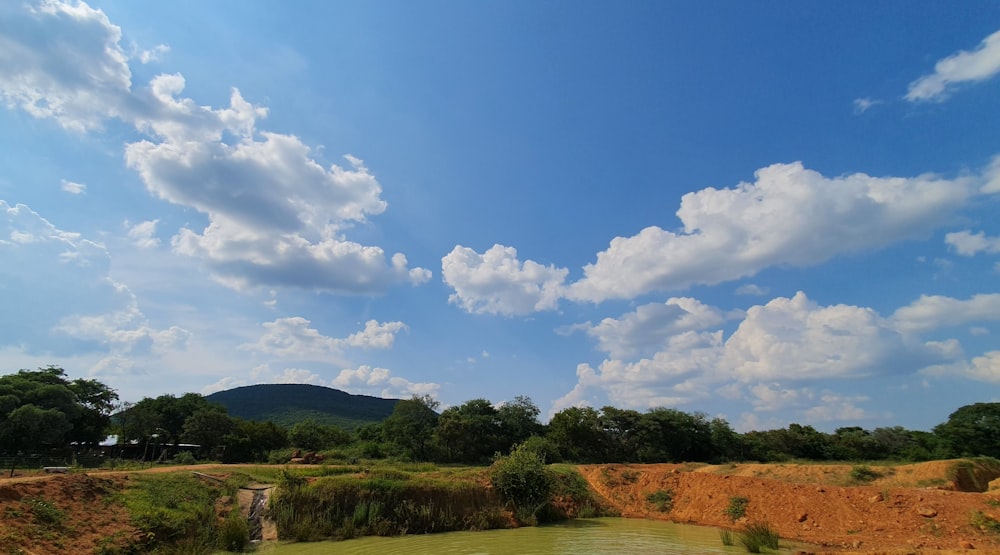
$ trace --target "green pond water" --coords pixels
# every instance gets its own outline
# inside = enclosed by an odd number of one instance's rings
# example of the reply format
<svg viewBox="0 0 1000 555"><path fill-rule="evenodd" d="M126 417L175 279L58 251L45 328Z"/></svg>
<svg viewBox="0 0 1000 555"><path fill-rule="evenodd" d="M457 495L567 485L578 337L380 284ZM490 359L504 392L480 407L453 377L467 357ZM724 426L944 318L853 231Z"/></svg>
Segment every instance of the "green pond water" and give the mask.
<svg viewBox="0 0 1000 555"><path fill-rule="evenodd" d="M599 518L574 520L563 524L477 532L462 532L394 537L364 537L341 542L283 543L264 547L258 553L269 555L401 555L422 554L447 555L549 555L553 554L598 555L733 554L746 552L742 548L722 546L718 529L638 519Z"/></svg>

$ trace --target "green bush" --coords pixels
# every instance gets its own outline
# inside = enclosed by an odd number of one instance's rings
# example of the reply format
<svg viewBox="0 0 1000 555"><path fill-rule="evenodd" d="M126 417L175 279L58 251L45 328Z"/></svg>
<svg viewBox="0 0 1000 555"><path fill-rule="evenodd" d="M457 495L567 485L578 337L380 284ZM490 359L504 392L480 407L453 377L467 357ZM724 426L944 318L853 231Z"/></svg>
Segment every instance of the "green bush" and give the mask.
<svg viewBox="0 0 1000 555"><path fill-rule="evenodd" d="M46 526L60 526L65 519L65 513L51 502L43 498L30 498L25 501L29 506L37 522Z"/></svg>
<svg viewBox="0 0 1000 555"><path fill-rule="evenodd" d="M224 521L219 532L219 547L224 550L231 552L236 552L241 553L247 551L250 545L250 531L249 524L246 518L243 518L239 511L233 511Z"/></svg>
<svg viewBox="0 0 1000 555"><path fill-rule="evenodd" d="M651 493L646 496L646 501L656 506L657 510L661 512L669 512L673 506L673 490L661 490Z"/></svg>
<svg viewBox="0 0 1000 555"><path fill-rule="evenodd" d="M747 524L743 530L739 533L739 543L750 553L759 553L766 548L777 550L779 547L779 536L775 530L766 522L753 522Z"/></svg>
<svg viewBox="0 0 1000 555"><path fill-rule="evenodd" d="M531 522L540 508L548 502L553 485L553 477L547 469L541 456L537 453L520 445L513 450L510 455L497 457L489 471L490 482L496 492L512 506L518 519L523 522Z"/></svg>
<svg viewBox="0 0 1000 555"><path fill-rule="evenodd" d="M852 479L857 482L870 482L882 477L881 473L867 466L861 465L859 466L854 466L850 473Z"/></svg>
<svg viewBox="0 0 1000 555"><path fill-rule="evenodd" d="M728 507L723 512L729 517L731 521L735 522L746 515L746 510L749 504L749 498L742 496L730 496Z"/></svg>

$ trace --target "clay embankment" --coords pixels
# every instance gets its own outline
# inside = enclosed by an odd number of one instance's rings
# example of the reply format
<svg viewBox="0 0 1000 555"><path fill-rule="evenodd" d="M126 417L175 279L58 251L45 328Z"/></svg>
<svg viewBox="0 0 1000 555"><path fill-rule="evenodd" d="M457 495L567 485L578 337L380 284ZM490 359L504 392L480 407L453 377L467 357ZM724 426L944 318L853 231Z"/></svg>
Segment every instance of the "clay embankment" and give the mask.
<svg viewBox="0 0 1000 555"><path fill-rule="evenodd" d="M807 544L801 548L808 552L849 552L873 554L966 552L971 546L982 552L1000 553L1000 534L973 525L972 516L976 511L1000 521L1000 492L955 491L979 484L983 490L995 475L978 468L955 473L955 461L937 461L928 463L871 468L883 476L861 485L852 485L851 465L611 465L591 465L579 467L590 484L626 517L661 519L679 522L738 529L742 522L734 523L726 513L731 497L747 497L746 520L767 521L786 539ZM661 512L646 497L660 491L672 491L673 507L667 512Z"/></svg>

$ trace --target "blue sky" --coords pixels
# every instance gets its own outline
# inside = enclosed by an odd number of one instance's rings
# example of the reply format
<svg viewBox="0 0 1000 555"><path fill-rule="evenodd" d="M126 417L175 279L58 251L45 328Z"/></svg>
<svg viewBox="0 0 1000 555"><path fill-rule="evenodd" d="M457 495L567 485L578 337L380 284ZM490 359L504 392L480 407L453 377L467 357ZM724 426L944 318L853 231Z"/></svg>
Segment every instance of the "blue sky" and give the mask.
<svg viewBox="0 0 1000 555"><path fill-rule="evenodd" d="M582 2L73 2L17 0L0 5L0 291L0 368L7 372L51 364L110 384L127 400L261 383L312 383L387 398L429 393L447 406L482 397L498 403L528 394L547 416L567 406L671 407L725 417L740 431L804 423L829 431L840 426L931 428L965 403L1000 400L1000 209L1000 6L993 2L768 3Z"/></svg>

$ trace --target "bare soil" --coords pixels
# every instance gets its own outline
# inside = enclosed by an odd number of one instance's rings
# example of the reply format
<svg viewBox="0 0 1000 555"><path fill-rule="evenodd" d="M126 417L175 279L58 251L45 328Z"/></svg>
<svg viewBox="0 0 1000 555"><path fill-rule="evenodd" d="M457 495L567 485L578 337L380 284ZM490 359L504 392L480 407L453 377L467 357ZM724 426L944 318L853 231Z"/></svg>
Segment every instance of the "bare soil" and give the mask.
<svg viewBox="0 0 1000 555"><path fill-rule="evenodd" d="M882 476L860 486L852 475L853 465L785 464L687 465L589 465L578 467L591 485L626 517L659 519L738 530L746 521L766 521L803 553L852 553L869 555L940 554L966 553L973 549L981 553L1000 553L1000 533L974 526L971 518L977 512L1000 521L1000 490L981 492L960 491L975 485L979 490L998 477L985 472L970 479L955 479L954 461L937 461L919 464L870 467ZM99 546L121 544L140 533L130 522L127 510L116 501L115 493L125 487L133 472L73 473L62 475L30 474L0 479L0 554L50 555L94 553ZM145 472L170 472L189 469L224 476L240 466L202 466L154 468ZM735 522L725 513L732 497L747 497L746 517ZM669 511L661 511L646 499L650 493L671 491L673 504ZM40 519L33 507L40 501L48 502L60 516L51 521ZM241 505L249 503L248 491L237 498ZM275 538L274 528L265 529L265 539Z"/></svg>
<svg viewBox="0 0 1000 555"><path fill-rule="evenodd" d="M659 519L739 530L748 521L766 521L785 539L796 543L804 553L910 554L915 553L965 553L972 549L990 553L1000 553L1000 533L974 525L971 518L978 511L992 519L1000 519L1000 491L975 492L961 491L969 480L953 480L955 461L937 461L918 464L868 467L882 476L860 485L852 475L853 465L785 464L692 465L591 465L579 467L591 486L622 512L624 517ZM726 512L734 496L748 498L745 516L734 522ZM646 496L663 491L672 492L673 508L662 512ZM971 480L984 486L997 477L985 474Z"/></svg>

